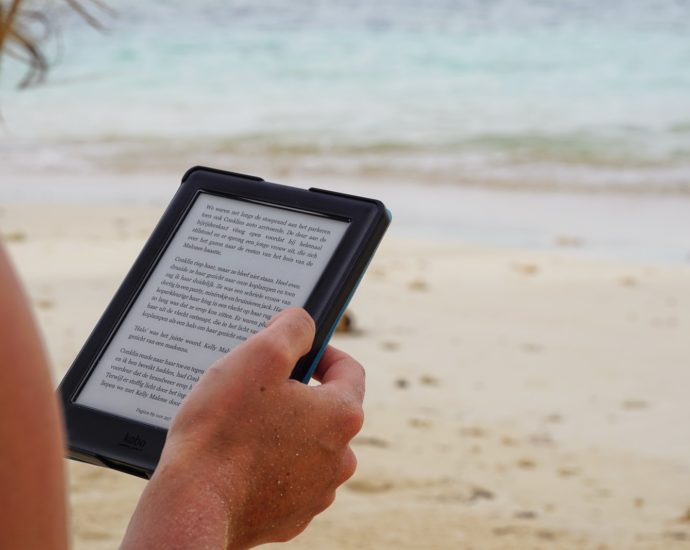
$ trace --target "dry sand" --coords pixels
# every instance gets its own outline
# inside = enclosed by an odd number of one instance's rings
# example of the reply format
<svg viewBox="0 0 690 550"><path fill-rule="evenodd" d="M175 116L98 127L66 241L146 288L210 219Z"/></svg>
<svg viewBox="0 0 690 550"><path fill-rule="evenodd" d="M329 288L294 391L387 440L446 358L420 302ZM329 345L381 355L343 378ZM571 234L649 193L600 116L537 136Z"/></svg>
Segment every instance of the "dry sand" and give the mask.
<svg viewBox="0 0 690 550"><path fill-rule="evenodd" d="M354 444L360 463L357 475L340 490L337 502L291 545L296 548L420 548L501 549L516 548L669 549L690 547L690 268L649 266L595 262L541 253L485 249L456 244L404 241L390 237L382 247L351 306L356 332L336 337L334 343L359 358L369 370L365 428ZM24 206L1 206L0 227L26 284L44 332L57 381L69 365L132 262L162 210L150 207ZM74 544L77 549L115 548L145 482L126 475L72 462L68 463Z"/></svg>

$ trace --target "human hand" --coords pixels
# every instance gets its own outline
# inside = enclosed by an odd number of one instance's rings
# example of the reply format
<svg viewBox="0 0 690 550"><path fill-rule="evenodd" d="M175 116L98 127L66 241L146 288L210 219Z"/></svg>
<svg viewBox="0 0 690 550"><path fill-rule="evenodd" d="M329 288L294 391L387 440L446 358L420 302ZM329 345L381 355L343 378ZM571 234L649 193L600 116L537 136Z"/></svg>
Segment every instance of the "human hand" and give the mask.
<svg viewBox="0 0 690 550"><path fill-rule="evenodd" d="M128 528L123 547L150 548L247 548L261 543L289 540L304 530L313 517L332 504L336 489L354 473L357 461L348 443L360 429L363 421L364 372L361 366L346 354L329 346L314 375L321 385L308 386L288 378L298 359L309 351L314 337L314 323L304 309L294 308L279 313L266 328L240 345L209 368L183 402L173 420L159 464L141 499Z"/></svg>

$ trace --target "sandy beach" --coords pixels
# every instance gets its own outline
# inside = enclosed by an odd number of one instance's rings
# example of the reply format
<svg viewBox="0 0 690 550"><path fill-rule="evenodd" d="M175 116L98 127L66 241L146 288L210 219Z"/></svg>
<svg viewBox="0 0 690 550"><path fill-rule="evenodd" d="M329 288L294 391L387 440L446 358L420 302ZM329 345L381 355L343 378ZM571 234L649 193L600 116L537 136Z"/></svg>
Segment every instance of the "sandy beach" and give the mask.
<svg viewBox="0 0 690 550"><path fill-rule="evenodd" d="M296 549L625 550L690 550L690 55L690 2L667 0L545 2L541 0L417 2L246 0L1 2L0 27L9 32L0 47L0 235L18 269L42 330L57 386L115 292L190 165L214 166L304 188L317 187L381 199L395 218L349 309L354 329L334 335L333 344L355 356L367 369L366 423L353 445L360 463L356 475L340 489L335 504L287 547ZM118 472L67 461L73 549L116 549L146 482Z"/></svg>
<svg viewBox="0 0 690 550"><path fill-rule="evenodd" d="M337 502L289 546L296 548L627 549L678 549L690 546L690 315L690 268L590 260L550 252L522 251L392 236L385 241L350 307L356 330L336 337L333 343L357 357L367 368L366 424L354 444L359 460L358 474L339 491ZM3 204L0 208L0 229L25 283L45 337L57 384L114 292L163 209L156 206L51 205ZM74 547L78 550L116 548L145 482L126 475L70 462L68 466Z"/></svg>

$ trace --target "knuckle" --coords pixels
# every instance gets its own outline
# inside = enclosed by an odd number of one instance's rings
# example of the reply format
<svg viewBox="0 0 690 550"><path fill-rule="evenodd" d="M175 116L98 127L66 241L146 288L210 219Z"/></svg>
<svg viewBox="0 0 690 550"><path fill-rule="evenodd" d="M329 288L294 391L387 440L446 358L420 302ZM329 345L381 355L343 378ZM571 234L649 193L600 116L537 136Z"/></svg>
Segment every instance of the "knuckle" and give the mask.
<svg viewBox="0 0 690 550"><path fill-rule="evenodd" d="M294 310L295 312L291 320L290 335L295 347L299 347L301 352L306 352L312 344L315 334L315 324L312 318L304 309L299 308Z"/></svg>
<svg viewBox="0 0 690 550"><path fill-rule="evenodd" d="M320 504L317 508L316 512L317 514L323 512L333 504L336 498L336 494L335 491L331 491L321 500Z"/></svg>
<svg viewBox="0 0 690 550"><path fill-rule="evenodd" d="M267 340L263 346L263 355L266 362L273 365L285 365L293 361L293 359L289 342L281 338L273 338L268 340Z"/></svg>
<svg viewBox="0 0 690 550"><path fill-rule="evenodd" d="M347 436L348 440L355 436L361 429L364 423L364 412L361 405L351 402L344 404L341 414L341 425L344 432Z"/></svg>
<svg viewBox="0 0 690 550"><path fill-rule="evenodd" d="M279 532L273 537L273 541L279 543L286 543L296 537L299 533L295 528L287 530L283 530Z"/></svg>
<svg viewBox="0 0 690 550"><path fill-rule="evenodd" d="M353 364L352 368L357 371L358 371L358 374L361 378L363 384L365 383L366 377L366 371L362 364L355 360L353 360Z"/></svg>
<svg viewBox="0 0 690 550"><path fill-rule="evenodd" d="M295 311L294 320L300 333L308 334L313 334L315 331L315 323L312 317L302 308L297 308L293 311Z"/></svg>
<svg viewBox="0 0 690 550"><path fill-rule="evenodd" d="M286 543L292 540L306 529L313 519L317 512L311 511L303 513L302 517L293 522L293 524L279 532L273 540L280 543Z"/></svg>
<svg viewBox="0 0 690 550"><path fill-rule="evenodd" d="M366 371L361 363L352 357L350 356L348 359L348 369L356 372L357 376L364 379L366 375Z"/></svg>
<svg viewBox="0 0 690 550"><path fill-rule="evenodd" d="M313 340L315 328L313 320L307 312L300 308L292 308L289 318L284 319L281 329L262 333L255 336L254 345L260 350L265 362L270 364L285 365L294 363L298 357L307 351Z"/></svg>
<svg viewBox="0 0 690 550"><path fill-rule="evenodd" d="M358 462L355 454L349 446L343 458L341 469L340 483L343 483L349 479L353 476L356 470Z"/></svg>

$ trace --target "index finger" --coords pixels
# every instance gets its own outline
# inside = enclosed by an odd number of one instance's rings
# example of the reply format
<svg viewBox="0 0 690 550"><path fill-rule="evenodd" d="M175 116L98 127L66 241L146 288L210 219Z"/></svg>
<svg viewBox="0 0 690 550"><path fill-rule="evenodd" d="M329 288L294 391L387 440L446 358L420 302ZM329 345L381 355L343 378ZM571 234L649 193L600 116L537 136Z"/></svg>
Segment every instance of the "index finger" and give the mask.
<svg viewBox="0 0 690 550"><path fill-rule="evenodd" d="M355 399L356 402L360 404L363 402L365 390L365 371L361 364L344 352L332 346L328 346L325 351L314 373L314 378L322 383L322 388L331 391L337 391Z"/></svg>

